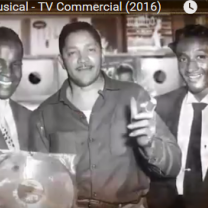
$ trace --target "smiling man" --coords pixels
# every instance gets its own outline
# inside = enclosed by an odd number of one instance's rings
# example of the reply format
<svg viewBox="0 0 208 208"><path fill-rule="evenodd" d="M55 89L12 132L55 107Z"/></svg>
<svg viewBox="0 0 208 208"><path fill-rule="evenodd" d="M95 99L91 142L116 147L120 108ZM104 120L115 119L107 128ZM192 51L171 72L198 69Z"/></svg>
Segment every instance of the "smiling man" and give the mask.
<svg viewBox="0 0 208 208"><path fill-rule="evenodd" d="M16 33L12 30L8 28L4 27L0 27L0 149L19 150L17 149L27 150L28 144L28 122L30 114L30 111L25 108L17 103L10 99L13 94L17 88L21 80L22 74L22 68L23 48L22 43L20 39Z"/></svg>
<svg viewBox="0 0 208 208"><path fill-rule="evenodd" d="M142 87L134 83L117 81L110 78L101 70L102 62L102 52L101 39L95 28L90 24L83 22L75 22L77 23L68 24L63 28L59 37L60 58L60 62L68 74L68 78L59 91L48 99L33 113L31 131L31 150L44 152L72 154L76 155L76 182L78 190L78 198L77 203L80 208L90 207L99 208L116 208L120 207L137 208L143 208L145 205L145 196L148 191L149 185L149 178L148 174L164 178L175 177L180 169L180 150L177 145L175 140L161 119L150 108L147 112L139 105L150 101L150 96Z"/></svg>
<svg viewBox="0 0 208 208"><path fill-rule="evenodd" d="M208 28L200 25L189 25L184 28L176 31L176 41L170 45L177 57L178 63L179 71L186 85L186 86L164 95L158 97L158 104L156 110L161 117L168 126L174 135L182 151L182 167L176 181L170 181L162 182L157 180L152 184L152 188L150 192L150 203L154 203L150 207L156 207L161 208L165 207L169 208L172 205L177 208L186 207L202 207L203 197L207 198L208 178L207 170L208 166L208 83ZM159 203L156 205L156 201Z"/></svg>

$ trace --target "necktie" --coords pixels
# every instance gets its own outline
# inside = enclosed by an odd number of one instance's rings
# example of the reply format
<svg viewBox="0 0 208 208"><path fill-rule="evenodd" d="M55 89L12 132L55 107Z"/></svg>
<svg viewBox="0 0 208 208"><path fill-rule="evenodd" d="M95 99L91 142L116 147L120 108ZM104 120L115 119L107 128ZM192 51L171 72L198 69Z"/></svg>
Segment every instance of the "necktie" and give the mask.
<svg viewBox="0 0 208 208"><path fill-rule="evenodd" d="M0 127L1 132L4 139L8 147L8 149L12 149L12 151L15 147L15 146L11 137L8 130L5 125L1 124Z"/></svg>
<svg viewBox="0 0 208 208"><path fill-rule="evenodd" d="M196 196L199 192L203 182L202 175L201 154L200 156L201 148L201 137L202 117L202 111L206 106L206 104L202 103L193 103L194 116L192 124L190 138L189 142L187 158L186 165L186 169L184 181L184 196L188 198L189 199Z"/></svg>

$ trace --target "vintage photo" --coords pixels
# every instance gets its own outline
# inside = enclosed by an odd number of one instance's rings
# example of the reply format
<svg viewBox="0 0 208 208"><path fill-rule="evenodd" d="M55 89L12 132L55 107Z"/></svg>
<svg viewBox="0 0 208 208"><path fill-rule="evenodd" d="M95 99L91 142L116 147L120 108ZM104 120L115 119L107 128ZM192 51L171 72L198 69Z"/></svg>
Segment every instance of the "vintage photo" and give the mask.
<svg viewBox="0 0 208 208"><path fill-rule="evenodd" d="M82 14L43 15L39 14L1 15L0 20L0 208L88 208L208 208L208 169L208 57L208 14L200 13L191 15L163 12L159 14L146 13L122 14Z"/></svg>

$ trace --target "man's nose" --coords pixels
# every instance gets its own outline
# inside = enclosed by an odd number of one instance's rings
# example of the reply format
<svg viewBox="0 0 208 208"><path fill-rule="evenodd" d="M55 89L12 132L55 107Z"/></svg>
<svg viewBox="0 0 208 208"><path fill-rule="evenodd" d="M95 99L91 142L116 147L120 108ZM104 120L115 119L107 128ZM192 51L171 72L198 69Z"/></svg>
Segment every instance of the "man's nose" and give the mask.
<svg viewBox="0 0 208 208"><path fill-rule="evenodd" d="M9 66L5 67L1 70L1 76L3 76L6 80L7 78L10 79L12 75L11 70Z"/></svg>
<svg viewBox="0 0 208 208"><path fill-rule="evenodd" d="M78 62L81 63L86 63L88 60L89 59L87 54L85 53L80 53L79 55Z"/></svg>
<svg viewBox="0 0 208 208"><path fill-rule="evenodd" d="M11 77L11 68L9 63L4 59L0 59L0 64L1 66L0 67L1 75L7 77Z"/></svg>
<svg viewBox="0 0 208 208"><path fill-rule="evenodd" d="M196 70L198 67L197 62L195 60L191 60L187 68L188 73L189 72L192 72Z"/></svg>

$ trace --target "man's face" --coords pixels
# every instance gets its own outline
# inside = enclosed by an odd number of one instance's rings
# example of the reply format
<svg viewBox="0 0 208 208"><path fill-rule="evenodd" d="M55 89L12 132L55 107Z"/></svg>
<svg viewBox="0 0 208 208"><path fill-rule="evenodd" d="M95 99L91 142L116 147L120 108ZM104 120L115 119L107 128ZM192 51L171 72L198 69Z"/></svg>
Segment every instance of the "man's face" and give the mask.
<svg viewBox="0 0 208 208"><path fill-rule="evenodd" d="M122 74L118 75L118 79L121 81L133 82L133 77L131 73L125 72L127 73L120 73Z"/></svg>
<svg viewBox="0 0 208 208"><path fill-rule="evenodd" d="M19 84L22 76L22 56L20 47L16 44L11 44L13 43L8 44L6 43L0 42L0 99L6 99L10 98L15 91Z"/></svg>
<svg viewBox="0 0 208 208"><path fill-rule="evenodd" d="M72 82L81 87L86 87L90 85L96 81L99 76L101 68L102 58L102 52L100 46L90 33L86 31L78 31L80 32L72 33L67 37L65 41L65 45L62 52L62 56L63 66L67 71Z"/></svg>
<svg viewBox="0 0 208 208"><path fill-rule="evenodd" d="M189 89L193 94L197 94L201 93L207 89L208 87L208 39L187 38L182 40L177 44L176 50L176 54L178 58L179 69L180 73L182 76Z"/></svg>

